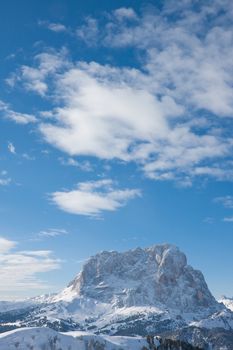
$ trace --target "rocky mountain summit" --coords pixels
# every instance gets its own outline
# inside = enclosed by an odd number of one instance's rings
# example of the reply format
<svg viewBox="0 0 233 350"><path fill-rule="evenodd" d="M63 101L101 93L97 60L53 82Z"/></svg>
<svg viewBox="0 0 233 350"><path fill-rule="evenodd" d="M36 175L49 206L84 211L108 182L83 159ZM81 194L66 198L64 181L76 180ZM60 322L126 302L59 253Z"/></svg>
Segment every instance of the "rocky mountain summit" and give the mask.
<svg viewBox="0 0 233 350"><path fill-rule="evenodd" d="M117 308L137 306L164 306L170 309L179 309L180 312L191 312L199 310L208 309L212 311L219 311L221 308L210 292L203 276L201 272L194 269L188 265L186 256L176 246L166 244L153 246L145 249L140 248L122 253L116 252L103 252L92 257L87 261L79 275L69 284L70 290L80 297L92 298L104 303L108 303Z"/></svg>
<svg viewBox="0 0 233 350"><path fill-rule="evenodd" d="M231 310L215 299L209 290L202 273L188 265L186 256L175 246L167 244L162 244L143 249L139 248L125 252L102 252L90 258L84 265L82 270L72 282L60 293L53 295L34 298L20 303L20 307L16 309L16 305L4 304L4 308L0 314L0 330L5 331L19 327L37 327L46 326L58 331L74 331L91 332L98 335L119 336L138 336L157 335L176 341L182 341L204 349L233 349L233 314Z"/></svg>

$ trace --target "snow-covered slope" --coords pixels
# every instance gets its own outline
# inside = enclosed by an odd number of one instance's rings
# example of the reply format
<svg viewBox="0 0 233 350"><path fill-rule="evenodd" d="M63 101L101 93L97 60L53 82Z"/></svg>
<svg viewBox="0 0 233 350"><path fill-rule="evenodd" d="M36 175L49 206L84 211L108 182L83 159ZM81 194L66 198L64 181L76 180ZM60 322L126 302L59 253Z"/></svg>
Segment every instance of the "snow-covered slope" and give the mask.
<svg viewBox="0 0 233 350"><path fill-rule="evenodd" d="M222 328L228 330L233 330L233 315L231 311L227 309L225 309L223 310L215 313L207 318L202 319L202 320L191 322L190 325L195 326L201 328L213 329L214 328Z"/></svg>
<svg viewBox="0 0 233 350"><path fill-rule="evenodd" d="M153 343L154 349L160 348L161 350L166 349L173 350L177 349L175 341L163 340L156 337L145 338L139 337L120 337L98 336L90 333L82 332L70 332L63 334L47 328L25 328L18 330L11 331L0 335L0 350L46 350L115 350L146 350L153 349L151 346ZM180 344L179 350L187 349L187 347L183 348L182 344ZM192 350L191 345L188 349Z"/></svg>
<svg viewBox="0 0 233 350"><path fill-rule="evenodd" d="M233 298L228 298L230 297L223 296L219 301L219 302L224 304L226 307L232 311L233 311Z"/></svg>
<svg viewBox="0 0 233 350"><path fill-rule="evenodd" d="M6 312L16 310L23 309L38 305L51 302L54 299L55 295L56 294L44 294L32 298L28 298L23 300L11 301L0 301L0 312Z"/></svg>

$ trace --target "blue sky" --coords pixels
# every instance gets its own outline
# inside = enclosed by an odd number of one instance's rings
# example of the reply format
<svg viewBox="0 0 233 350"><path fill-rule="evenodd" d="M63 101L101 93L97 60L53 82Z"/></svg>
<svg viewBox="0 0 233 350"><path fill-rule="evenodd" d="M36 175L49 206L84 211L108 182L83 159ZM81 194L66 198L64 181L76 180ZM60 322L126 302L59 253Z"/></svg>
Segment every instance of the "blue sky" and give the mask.
<svg viewBox="0 0 233 350"><path fill-rule="evenodd" d="M233 296L232 264L233 229L233 135L232 131L233 101L232 75L233 38L232 23L233 7L230 0L200 1L156 1L152 2L130 1L49 1L10 0L0 4L1 69L0 74L0 213L1 217L0 234L0 299L7 299L35 295L62 289L79 271L85 259L101 250L124 250L166 242L178 245L187 255L190 265L203 271L210 289L217 298L222 294Z"/></svg>

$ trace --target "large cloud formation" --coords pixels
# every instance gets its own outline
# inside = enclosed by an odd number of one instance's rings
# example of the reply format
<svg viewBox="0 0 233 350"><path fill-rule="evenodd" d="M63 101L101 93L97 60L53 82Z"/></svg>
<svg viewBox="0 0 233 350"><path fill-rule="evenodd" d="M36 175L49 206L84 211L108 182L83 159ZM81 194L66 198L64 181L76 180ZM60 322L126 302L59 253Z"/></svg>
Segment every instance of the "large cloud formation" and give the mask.
<svg viewBox="0 0 233 350"><path fill-rule="evenodd" d="M48 51L36 56L33 67L23 66L19 77L25 88L51 99L56 107L42 113L44 119L39 124L39 130L46 141L70 155L87 155L109 160L114 159L137 162L148 177L158 180L175 180L190 186L195 176L211 176L219 180L233 178L232 163L232 154L233 138L229 128L233 115L233 40L232 21L233 7L232 2L215 0L210 2L193 1L166 1L160 10L151 8L138 14L131 8L121 8L104 17L100 20L88 17L81 26L75 29L76 40L82 40L88 44L120 50L130 48L139 59L131 66L122 67L94 62L73 62L64 48L60 52Z"/></svg>

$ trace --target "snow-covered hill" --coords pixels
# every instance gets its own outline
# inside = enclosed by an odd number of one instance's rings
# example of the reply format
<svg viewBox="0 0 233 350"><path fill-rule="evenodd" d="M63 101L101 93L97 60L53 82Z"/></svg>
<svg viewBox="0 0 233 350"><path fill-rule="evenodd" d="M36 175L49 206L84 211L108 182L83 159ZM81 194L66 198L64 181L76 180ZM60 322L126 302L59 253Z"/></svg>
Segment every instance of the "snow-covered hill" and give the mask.
<svg viewBox="0 0 233 350"><path fill-rule="evenodd" d="M117 337L113 339L109 339L109 337L103 337L81 332L70 332L65 334L59 333L48 328L25 328L4 333L0 335L0 350L23 350L27 349L40 350L87 350L85 349L94 350L102 349L105 350L120 349L124 350L128 349L141 350L145 346L149 346L146 340L139 337L135 338L125 337Z"/></svg>
<svg viewBox="0 0 233 350"><path fill-rule="evenodd" d="M90 333L75 331L77 332L70 332L63 334L47 328L23 328L25 329L16 330L9 332L0 335L0 350L48 350L126 350L147 350L151 349L168 350L195 350L202 349L190 346L186 343L178 342L173 340L158 338L160 337L149 337L145 338L139 337L120 337L98 336Z"/></svg>

